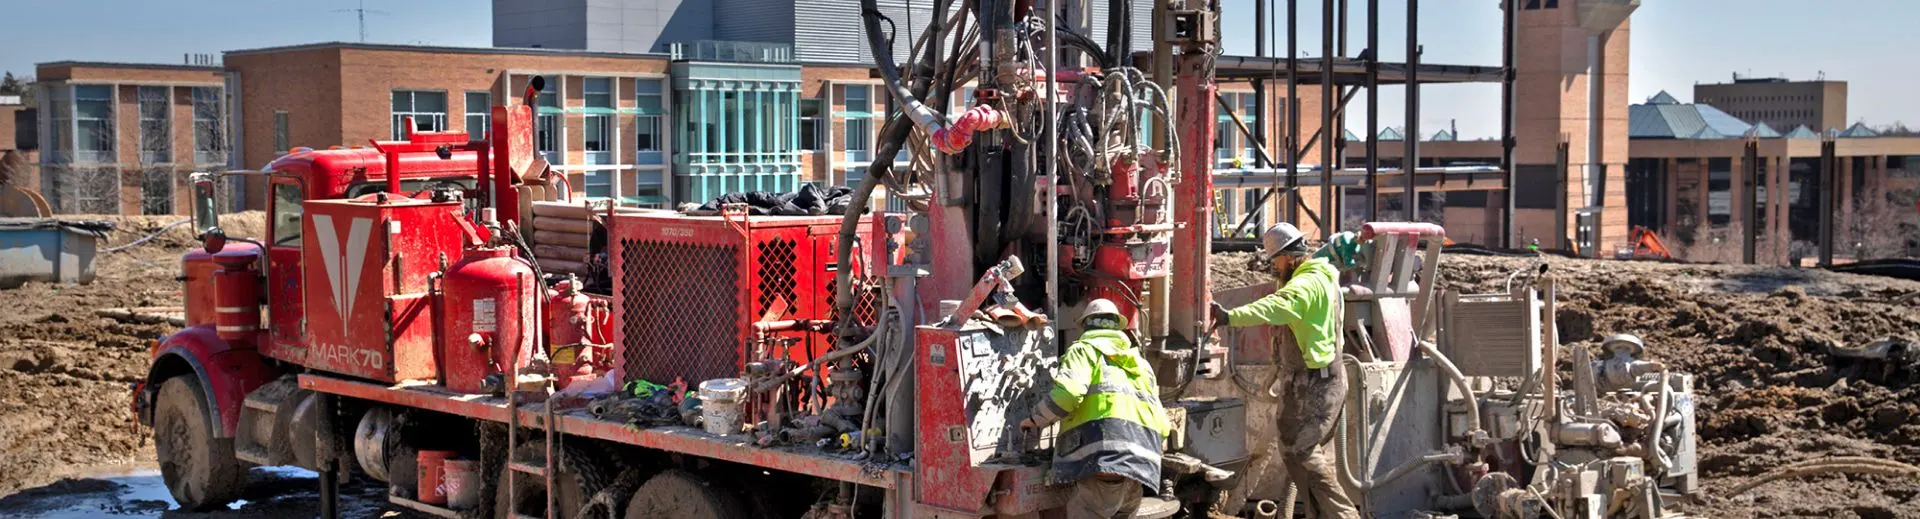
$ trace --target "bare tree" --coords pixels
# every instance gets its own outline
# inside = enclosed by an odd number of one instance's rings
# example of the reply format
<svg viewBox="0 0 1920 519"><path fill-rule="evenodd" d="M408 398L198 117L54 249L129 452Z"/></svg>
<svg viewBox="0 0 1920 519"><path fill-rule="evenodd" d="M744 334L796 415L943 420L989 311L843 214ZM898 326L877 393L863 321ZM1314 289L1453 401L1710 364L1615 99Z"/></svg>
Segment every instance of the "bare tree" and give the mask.
<svg viewBox="0 0 1920 519"><path fill-rule="evenodd" d="M1854 258L1860 260L1905 257L1913 257L1915 245L1920 243L1920 214L1914 210L1915 190L1901 190L1880 196L1865 192L1856 198L1850 227L1844 229L1843 242L1836 245L1850 250Z"/></svg>

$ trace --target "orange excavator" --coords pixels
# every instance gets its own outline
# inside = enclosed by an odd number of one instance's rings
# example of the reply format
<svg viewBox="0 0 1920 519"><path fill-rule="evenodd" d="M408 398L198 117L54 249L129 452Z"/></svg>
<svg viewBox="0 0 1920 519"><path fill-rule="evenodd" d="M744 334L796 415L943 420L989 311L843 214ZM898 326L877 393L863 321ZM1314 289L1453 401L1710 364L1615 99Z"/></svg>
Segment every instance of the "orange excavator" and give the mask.
<svg viewBox="0 0 1920 519"><path fill-rule="evenodd" d="M1623 259L1653 259L1670 260L1674 257L1654 231L1643 226L1632 226L1628 240L1632 250L1630 258L1620 258Z"/></svg>

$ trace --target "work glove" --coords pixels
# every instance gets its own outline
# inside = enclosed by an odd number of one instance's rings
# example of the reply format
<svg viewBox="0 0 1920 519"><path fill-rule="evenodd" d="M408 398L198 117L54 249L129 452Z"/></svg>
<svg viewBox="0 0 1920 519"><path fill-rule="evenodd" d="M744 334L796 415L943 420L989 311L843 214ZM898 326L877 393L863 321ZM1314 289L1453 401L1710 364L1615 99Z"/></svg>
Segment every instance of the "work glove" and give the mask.
<svg viewBox="0 0 1920 519"><path fill-rule="evenodd" d="M1212 326L1223 326L1228 323L1230 316L1229 312L1224 306L1217 302L1212 302L1210 308L1210 314Z"/></svg>

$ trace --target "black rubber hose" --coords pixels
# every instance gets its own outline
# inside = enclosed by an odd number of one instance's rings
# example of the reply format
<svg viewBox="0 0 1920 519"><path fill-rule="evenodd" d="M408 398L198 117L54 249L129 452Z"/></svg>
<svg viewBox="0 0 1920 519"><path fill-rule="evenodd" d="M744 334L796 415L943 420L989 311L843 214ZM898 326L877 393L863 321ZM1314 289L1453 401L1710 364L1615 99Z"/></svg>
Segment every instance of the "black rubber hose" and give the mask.
<svg viewBox="0 0 1920 519"><path fill-rule="evenodd" d="M837 269L835 275L834 313L844 319L836 331L843 337L851 337L859 327L854 317L853 307L855 302L851 280L852 249L861 217L866 211L874 189L891 174L893 158L903 146L913 126L906 120L907 104L917 104L915 89L924 94L933 79L922 75L911 90L902 83L890 49L879 32L879 13L876 0L861 0L862 12L869 47L888 87L904 110L890 117L882 129L877 153L860 185L856 188L843 216L836 243ZM944 16L933 16L928 29L942 39ZM927 45L925 62L930 64L938 57L935 51L936 45ZM942 2L938 12L944 13L949 2Z"/></svg>

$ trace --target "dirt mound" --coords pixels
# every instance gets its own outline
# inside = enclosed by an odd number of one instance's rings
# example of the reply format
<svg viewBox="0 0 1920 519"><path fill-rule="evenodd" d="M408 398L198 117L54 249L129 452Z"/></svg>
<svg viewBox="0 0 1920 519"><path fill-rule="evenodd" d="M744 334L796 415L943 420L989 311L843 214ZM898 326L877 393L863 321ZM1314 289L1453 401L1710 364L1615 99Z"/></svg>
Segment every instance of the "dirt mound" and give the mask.
<svg viewBox="0 0 1920 519"><path fill-rule="evenodd" d="M1442 287L1473 293L1502 292L1509 273L1547 263L1548 272L1559 280L1560 314L1558 326L1564 346L1597 349L1604 336L1626 332L1643 338L1652 358L1695 376L1702 474L1708 494L1718 495L1748 478L1793 461L1834 456L1870 456L1920 464L1920 426L1912 423L1920 411L1920 388L1913 384L1918 373L1896 366L1836 358L1835 347L1858 347L1889 338L1920 341L1920 309L1900 297L1920 292L1920 282L1810 270L1587 260L1448 256L1440 273ZM1701 510L1719 516L1812 515L1919 516L1920 481L1832 476L1773 483L1734 500L1712 500Z"/></svg>
<svg viewBox="0 0 1920 519"><path fill-rule="evenodd" d="M130 385L144 376L150 343L172 331L170 326L121 322L93 314L99 308L180 305L179 284L174 281L182 248L153 245L158 239L124 251L101 255L96 261L97 281L87 285L33 283L0 292L9 310L0 313L0 389L0 457L0 494L50 481L60 472L79 467L134 461L144 435L133 427Z"/></svg>

